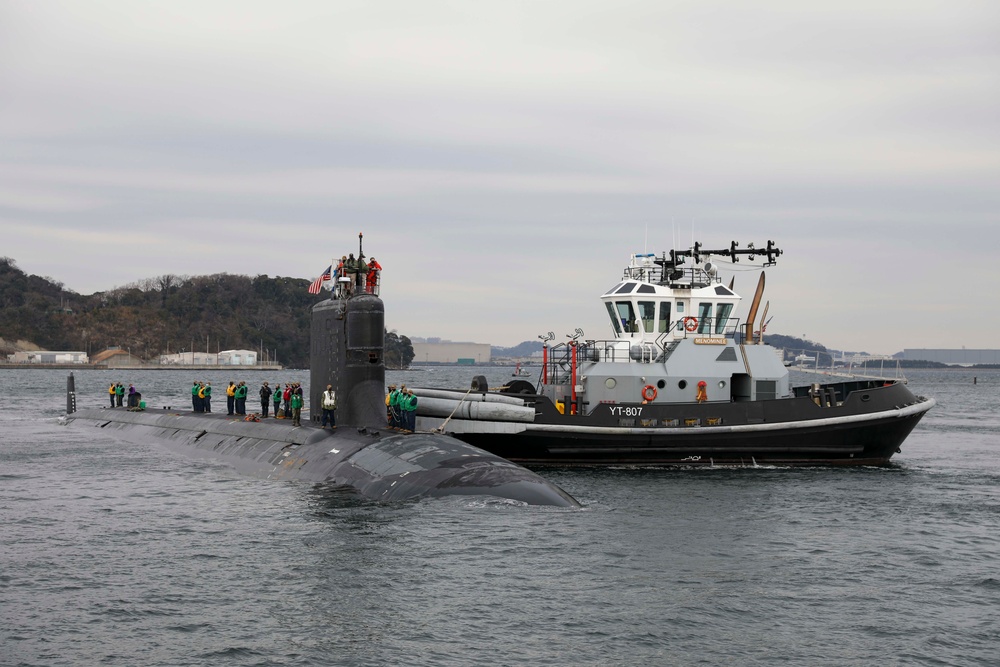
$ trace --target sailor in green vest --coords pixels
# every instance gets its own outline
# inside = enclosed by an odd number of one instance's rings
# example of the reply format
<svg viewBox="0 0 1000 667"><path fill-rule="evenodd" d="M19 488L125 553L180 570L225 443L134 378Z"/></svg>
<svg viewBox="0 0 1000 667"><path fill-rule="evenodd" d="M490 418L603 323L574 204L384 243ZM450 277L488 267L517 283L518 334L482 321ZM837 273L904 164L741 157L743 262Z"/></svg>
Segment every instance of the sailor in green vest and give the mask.
<svg viewBox="0 0 1000 667"><path fill-rule="evenodd" d="M245 406L246 398L248 389L244 381L240 381L234 393L236 415L246 415Z"/></svg>
<svg viewBox="0 0 1000 667"><path fill-rule="evenodd" d="M402 407L401 403L406 391L405 383L398 389L394 386L390 400L390 404L393 414L393 428L400 429L404 428Z"/></svg>
<svg viewBox="0 0 1000 667"><path fill-rule="evenodd" d="M400 404L403 412L404 430L411 432L415 431L415 422L417 407L417 396L413 394L412 390L407 389L406 394L401 397Z"/></svg>
<svg viewBox="0 0 1000 667"><path fill-rule="evenodd" d="M191 391L192 399L192 407L194 412L200 412L200 400L198 395L199 393L199 384L196 380L193 384Z"/></svg>
<svg viewBox="0 0 1000 667"><path fill-rule="evenodd" d="M295 383L290 397L293 423L293 427L297 427L301 426L300 420L301 418L301 412L303 405L303 394L301 388L298 383Z"/></svg>
<svg viewBox="0 0 1000 667"><path fill-rule="evenodd" d="M279 418L280 407L282 399L282 395L281 384L277 383L274 389L272 397L274 413L274 417Z"/></svg>
<svg viewBox="0 0 1000 667"><path fill-rule="evenodd" d="M211 382L205 384L204 391L204 402L203 406L206 413L211 413L211 391L212 393Z"/></svg>
<svg viewBox="0 0 1000 667"><path fill-rule="evenodd" d="M122 408L125 391L124 385L120 382L116 385L115 389L117 406Z"/></svg>

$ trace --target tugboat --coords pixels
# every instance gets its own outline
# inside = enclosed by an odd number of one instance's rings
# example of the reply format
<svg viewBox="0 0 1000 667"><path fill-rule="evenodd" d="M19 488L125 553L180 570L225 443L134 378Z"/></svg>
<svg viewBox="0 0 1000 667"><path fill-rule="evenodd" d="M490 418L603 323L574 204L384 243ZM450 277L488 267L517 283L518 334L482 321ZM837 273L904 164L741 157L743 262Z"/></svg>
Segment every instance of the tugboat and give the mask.
<svg viewBox="0 0 1000 667"><path fill-rule="evenodd" d="M765 283L763 270L744 323L732 316L742 298L720 278L718 258L763 260L761 268L772 267L783 252L769 240L765 247L741 247L734 240L728 248L710 250L695 242L692 248L655 254L633 254L619 281L600 297L611 323L611 339L587 340L578 328L568 342L551 346L552 333L543 336L543 363L538 384L515 379L493 392L479 375L467 391L418 388L418 429L445 433L512 461L534 465L681 465L685 466L808 465L886 465L935 400L913 395L903 380L868 378L792 387L782 351L764 343L764 325L756 332L754 326Z"/></svg>
<svg viewBox="0 0 1000 667"><path fill-rule="evenodd" d="M515 370L511 373L512 377L528 377L532 374L526 369L522 369L520 363L516 363Z"/></svg>

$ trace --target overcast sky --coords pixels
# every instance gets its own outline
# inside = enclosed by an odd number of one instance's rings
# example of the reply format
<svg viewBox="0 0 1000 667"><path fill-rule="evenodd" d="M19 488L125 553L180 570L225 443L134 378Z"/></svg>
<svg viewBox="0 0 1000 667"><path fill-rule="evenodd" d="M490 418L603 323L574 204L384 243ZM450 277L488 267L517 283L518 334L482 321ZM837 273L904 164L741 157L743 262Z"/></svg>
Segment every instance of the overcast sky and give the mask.
<svg viewBox="0 0 1000 667"><path fill-rule="evenodd" d="M512 345L552 330L560 340L580 326L588 338L610 338L610 326L596 298L618 280L631 252L668 250L674 237L713 246L773 240L788 253L766 274L771 332L802 336L835 348L892 354L906 347L1000 347L1000 2L992 1L819 2L425 1L210 2L64 2L0 1L0 254L83 295L164 274L260 274L312 278L365 235L365 251L382 263L387 326L405 335ZM738 272L735 289L749 302L758 275Z"/></svg>

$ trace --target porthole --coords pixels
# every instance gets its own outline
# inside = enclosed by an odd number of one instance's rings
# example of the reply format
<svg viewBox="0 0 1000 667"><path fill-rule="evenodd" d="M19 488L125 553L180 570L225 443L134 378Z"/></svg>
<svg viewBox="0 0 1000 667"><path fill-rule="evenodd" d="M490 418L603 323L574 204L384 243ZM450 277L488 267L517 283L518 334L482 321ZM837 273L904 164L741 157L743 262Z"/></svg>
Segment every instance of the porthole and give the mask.
<svg viewBox="0 0 1000 667"><path fill-rule="evenodd" d="M606 388L610 389L614 389L616 386L616 380L613 378L607 378L605 381Z"/></svg>
<svg viewBox="0 0 1000 667"><path fill-rule="evenodd" d="M865 402L869 401L871 397L870 396L869 394L863 394L861 397L861 401Z"/></svg>
<svg viewBox="0 0 1000 667"><path fill-rule="evenodd" d="M687 380L680 380L678 383L678 387L682 390L686 388L687 384Z"/></svg>
<svg viewBox="0 0 1000 667"><path fill-rule="evenodd" d="M719 388L725 388L726 384L727 383L723 380L720 380L718 383Z"/></svg>
<svg viewBox="0 0 1000 667"><path fill-rule="evenodd" d="M661 379L657 381L657 385L658 389L664 389L666 385L666 384L665 380Z"/></svg>

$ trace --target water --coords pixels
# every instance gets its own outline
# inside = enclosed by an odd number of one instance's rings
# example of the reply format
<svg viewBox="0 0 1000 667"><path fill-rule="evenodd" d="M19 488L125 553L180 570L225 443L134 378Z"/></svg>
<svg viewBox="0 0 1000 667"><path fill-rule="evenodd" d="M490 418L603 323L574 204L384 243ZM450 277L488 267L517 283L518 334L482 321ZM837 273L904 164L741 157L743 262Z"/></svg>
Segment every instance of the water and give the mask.
<svg viewBox="0 0 1000 667"><path fill-rule="evenodd" d="M910 371L912 390L939 399L887 469L541 470L586 505L583 510L526 507L499 501L454 498L389 505L374 504L305 484L239 477L226 466L182 457L155 444L130 444L56 422L64 407L65 371L0 370L0 665L996 665L1000 654L1000 438L1000 374L981 371ZM102 405L111 379L134 382L150 405L187 405L191 379L212 380L219 409L229 379L246 379L253 391L263 382L309 381L305 371L222 373L82 371L77 373L80 407ZM468 386L470 368L390 374L390 380L424 386ZM488 369L491 385L506 379L510 369Z"/></svg>

